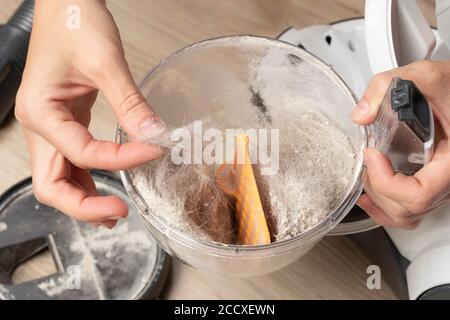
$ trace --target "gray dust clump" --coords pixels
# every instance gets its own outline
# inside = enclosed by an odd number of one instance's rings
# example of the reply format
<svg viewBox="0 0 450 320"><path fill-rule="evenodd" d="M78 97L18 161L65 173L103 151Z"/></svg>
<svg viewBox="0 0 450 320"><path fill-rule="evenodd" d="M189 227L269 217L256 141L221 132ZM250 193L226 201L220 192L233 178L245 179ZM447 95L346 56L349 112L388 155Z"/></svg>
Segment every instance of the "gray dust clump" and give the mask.
<svg viewBox="0 0 450 320"><path fill-rule="evenodd" d="M280 161L280 169L278 174L271 176L265 176L271 207L277 222L277 241L284 240L295 236L307 230L321 221L342 201L346 190L352 180L355 163L355 153L347 137L322 114L311 110L296 117L296 121L280 130Z"/></svg>

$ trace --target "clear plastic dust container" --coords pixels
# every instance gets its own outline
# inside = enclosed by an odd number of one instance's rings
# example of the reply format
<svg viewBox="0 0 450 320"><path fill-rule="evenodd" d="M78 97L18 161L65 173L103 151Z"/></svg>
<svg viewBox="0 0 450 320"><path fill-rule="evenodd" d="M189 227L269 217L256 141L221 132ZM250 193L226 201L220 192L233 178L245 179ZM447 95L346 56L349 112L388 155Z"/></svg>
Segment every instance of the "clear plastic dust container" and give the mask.
<svg viewBox="0 0 450 320"><path fill-rule="evenodd" d="M129 171L121 171L122 180L134 205L138 208L148 229L166 251L184 263L201 270L238 277L246 277L262 275L278 270L289 265L305 254L326 235L336 227L354 205L363 188L363 175L362 152L368 142L366 129L353 124L350 115L356 103L355 98L347 86L331 67L301 48L276 40L266 38L249 36L232 36L203 41L178 51L165 59L145 77L140 86L144 96L164 122L176 127L204 117L213 111L221 110L227 115L227 110L238 105L243 105L240 113L244 117L252 95L252 90L255 80L264 81L265 86L275 90L281 99L294 94L309 102L309 106L325 114L336 123L352 144L356 155L356 163L351 181L345 191L345 196L324 219L309 229L289 239L265 245L228 245L195 239L170 226L163 218L164 214L152 212L136 188ZM127 135L119 128L117 138L121 144L127 141Z"/></svg>

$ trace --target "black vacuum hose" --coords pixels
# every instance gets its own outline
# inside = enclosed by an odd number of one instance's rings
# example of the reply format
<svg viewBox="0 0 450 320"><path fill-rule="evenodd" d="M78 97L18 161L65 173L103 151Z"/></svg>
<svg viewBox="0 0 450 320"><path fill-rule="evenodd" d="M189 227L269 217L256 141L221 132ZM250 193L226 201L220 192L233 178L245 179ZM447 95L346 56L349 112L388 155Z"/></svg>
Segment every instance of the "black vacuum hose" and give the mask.
<svg viewBox="0 0 450 320"><path fill-rule="evenodd" d="M34 0L25 0L18 8L14 14L5 25L0 26L0 127L4 123L8 116L14 109L16 93L20 85L23 71L25 65L32 25L34 10Z"/></svg>

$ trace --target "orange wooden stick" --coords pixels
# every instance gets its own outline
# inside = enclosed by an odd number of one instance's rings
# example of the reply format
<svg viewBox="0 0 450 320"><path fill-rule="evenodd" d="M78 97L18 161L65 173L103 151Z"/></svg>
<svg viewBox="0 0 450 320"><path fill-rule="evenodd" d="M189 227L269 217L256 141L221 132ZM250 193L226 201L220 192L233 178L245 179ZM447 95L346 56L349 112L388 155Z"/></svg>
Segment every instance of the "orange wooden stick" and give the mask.
<svg viewBox="0 0 450 320"><path fill-rule="evenodd" d="M258 245L271 243L270 236L254 174L250 159L248 147L249 139L247 135L242 134L235 137L235 159L233 164L224 164L219 167L216 173L216 180L219 187L227 194L236 197L236 216L238 223L238 242L247 245Z"/></svg>

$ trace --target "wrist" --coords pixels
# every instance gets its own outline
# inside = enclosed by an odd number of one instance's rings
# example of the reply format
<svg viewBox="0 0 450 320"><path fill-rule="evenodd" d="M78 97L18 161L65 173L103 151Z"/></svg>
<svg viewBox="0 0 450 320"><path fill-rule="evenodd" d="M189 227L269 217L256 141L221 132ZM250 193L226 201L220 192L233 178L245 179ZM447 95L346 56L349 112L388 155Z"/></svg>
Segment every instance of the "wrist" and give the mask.
<svg viewBox="0 0 450 320"><path fill-rule="evenodd" d="M41 41L44 39L54 42L64 42L68 39L80 33L73 32L81 29L86 30L90 28L94 25L99 25L104 17L110 15L109 11L104 0L36 0L35 7L35 12L33 20L33 25L32 40L37 37Z"/></svg>

